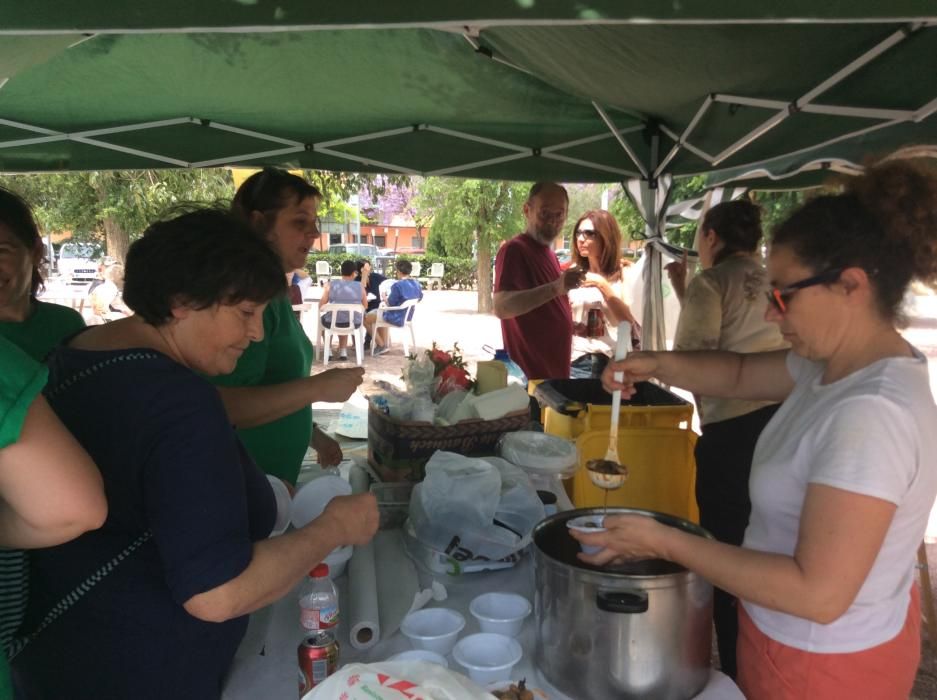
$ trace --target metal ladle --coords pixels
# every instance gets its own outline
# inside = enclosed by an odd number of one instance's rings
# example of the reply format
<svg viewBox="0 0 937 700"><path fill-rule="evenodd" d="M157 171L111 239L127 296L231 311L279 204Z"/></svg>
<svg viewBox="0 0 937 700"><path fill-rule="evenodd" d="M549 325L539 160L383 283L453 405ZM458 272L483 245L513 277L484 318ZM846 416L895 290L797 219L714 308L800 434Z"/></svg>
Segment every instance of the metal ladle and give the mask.
<svg viewBox="0 0 937 700"><path fill-rule="evenodd" d="M586 468L592 483L605 491L606 509L607 503L608 491L620 488L623 484L628 475L627 467L620 463L618 452L618 434L621 393L620 389L612 392L611 422L608 448L604 458L587 461ZM615 360L625 359L631 335L631 324L626 321L619 324L615 355ZM622 381L624 372L616 372L613 377L617 381Z"/></svg>

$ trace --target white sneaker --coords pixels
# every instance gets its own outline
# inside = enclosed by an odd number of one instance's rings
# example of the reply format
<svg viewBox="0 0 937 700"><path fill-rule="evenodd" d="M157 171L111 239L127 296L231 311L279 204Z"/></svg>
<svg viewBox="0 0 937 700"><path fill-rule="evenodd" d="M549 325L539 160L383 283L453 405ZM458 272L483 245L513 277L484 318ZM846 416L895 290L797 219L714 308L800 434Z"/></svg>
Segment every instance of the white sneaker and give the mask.
<svg viewBox="0 0 937 700"><path fill-rule="evenodd" d="M374 355L377 356L385 354L389 351L389 347L387 346L379 346L374 350Z"/></svg>

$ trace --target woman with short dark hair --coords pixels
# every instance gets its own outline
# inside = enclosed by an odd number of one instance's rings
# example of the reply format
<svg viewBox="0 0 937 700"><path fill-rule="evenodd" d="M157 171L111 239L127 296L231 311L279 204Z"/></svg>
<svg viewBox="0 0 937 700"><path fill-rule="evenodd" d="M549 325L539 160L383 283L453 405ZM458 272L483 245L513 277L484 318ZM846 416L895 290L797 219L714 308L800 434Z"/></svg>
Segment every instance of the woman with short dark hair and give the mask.
<svg viewBox="0 0 937 700"><path fill-rule="evenodd" d="M14 672L34 697L83 699L116 698L217 698L251 613L288 593L308 571L337 546L367 543L377 527L377 508L370 495L333 499L322 515L304 527L268 540L277 514L272 487L239 442L215 387L203 378L232 371L247 347L263 337L263 313L268 302L283 293L284 279L280 259L247 225L225 212L204 209L154 224L128 250L123 299L136 315L83 331L50 356L49 403L101 469L110 510L104 526L67 544L35 554L30 599L23 631L30 634L63 598L70 602L60 616L34 638L13 662Z"/></svg>

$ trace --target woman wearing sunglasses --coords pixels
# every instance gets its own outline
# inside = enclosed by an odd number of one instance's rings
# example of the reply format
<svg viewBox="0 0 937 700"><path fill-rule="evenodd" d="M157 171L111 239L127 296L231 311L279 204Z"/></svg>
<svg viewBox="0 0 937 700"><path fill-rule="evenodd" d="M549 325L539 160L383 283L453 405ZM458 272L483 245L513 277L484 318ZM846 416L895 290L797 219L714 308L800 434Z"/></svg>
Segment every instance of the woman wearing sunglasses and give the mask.
<svg viewBox="0 0 937 700"><path fill-rule="evenodd" d="M682 305L674 341L675 350L726 350L734 352L766 352L788 347L776 324L766 321L764 292L769 285L759 250L762 237L760 209L748 200L717 203L704 216L698 247L702 271L686 286L686 262L669 264L667 270ZM750 514L749 477L755 444L761 432L779 406L776 401L756 401L697 396L702 434L694 448L697 467L696 496L700 511L700 524L720 542L741 545ZM736 641L738 630L737 599L718 588L714 593L713 614L722 672L736 678Z"/></svg>
<svg viewBox="0 0 937 700"><path fill-rule="evenodd" d="M640 328L625 300L623 269L620 258L621 234L617 221L609 212L602 210L591 210L582 215L573 228L574 243L572 255L573 264L586 271L585 279L579 288L570 290L568 294L573 318L573 332L571 362L571 378L598 378L613 353L617 335L617 325L623 321L631 322L633 335L637 339Z"/></svg>
<svg viewBox="0 0 937 700"><path fill-rule="evenodd" d="M926 359L895 330L904 293L911 280L937 281L937 177L908 163L890 162L871 169L840 194L817 197L795 212L774 233L767 265L772 286L765 317L778 325L791 350L741 355L724 351L639 353L609 365L602 377L606 388L633 392L633 383L653 377L705 396L784 402L757 440L750 481L752 512L742 548L693 536L640 516L607 517L607 532L574 537L605 549L583 560L601 565L618 558L660 557L680 563L741 599L737 681L747 698L908 697L920 658L919 594L913 582L915 557L937 489L937 410L930 392ZM624 371L624 382L615 382L613 371Z"/></svg>

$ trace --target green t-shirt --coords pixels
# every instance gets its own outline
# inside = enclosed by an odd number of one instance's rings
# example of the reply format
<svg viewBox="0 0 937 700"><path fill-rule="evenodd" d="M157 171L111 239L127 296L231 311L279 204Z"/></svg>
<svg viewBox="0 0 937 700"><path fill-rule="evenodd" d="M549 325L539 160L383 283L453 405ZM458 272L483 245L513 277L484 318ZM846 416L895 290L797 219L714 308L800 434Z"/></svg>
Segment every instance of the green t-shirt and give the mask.
<svg viewBox="0 0 937 700"><path fill-rule="evenodd" d="M46 367L37 363L12 343L0 337L0 366L3 370L0 374L0 449L16 442L20 435L29 407L45 385L48 373ZM0 653L0 700L9 700L13 697L7 662L5 654Z"/></svg>
<svg viewBox="0 0 937 700"><path fill-rule="evenodd" d="M65 306L34 300L32 312L26 320L21 322L0 322L0 337L4 337L38 362L42 362L50 351L66 338L85 327L84 321L79 313L73 309Z"/></svg>
<svg viewBox="0 0 937 700"><path fill-rule="evenodd" d="M255 386L277 384L309 376L313 357L313 347L293 313L291 303L285 295L270 301L264 313L264 339L251 344L241 357L234 371L228 375L208 378L219 386ZM312 434L312 413L310 406L265 425L237 431L253 460L266 472L295 484Z"/></svg>

